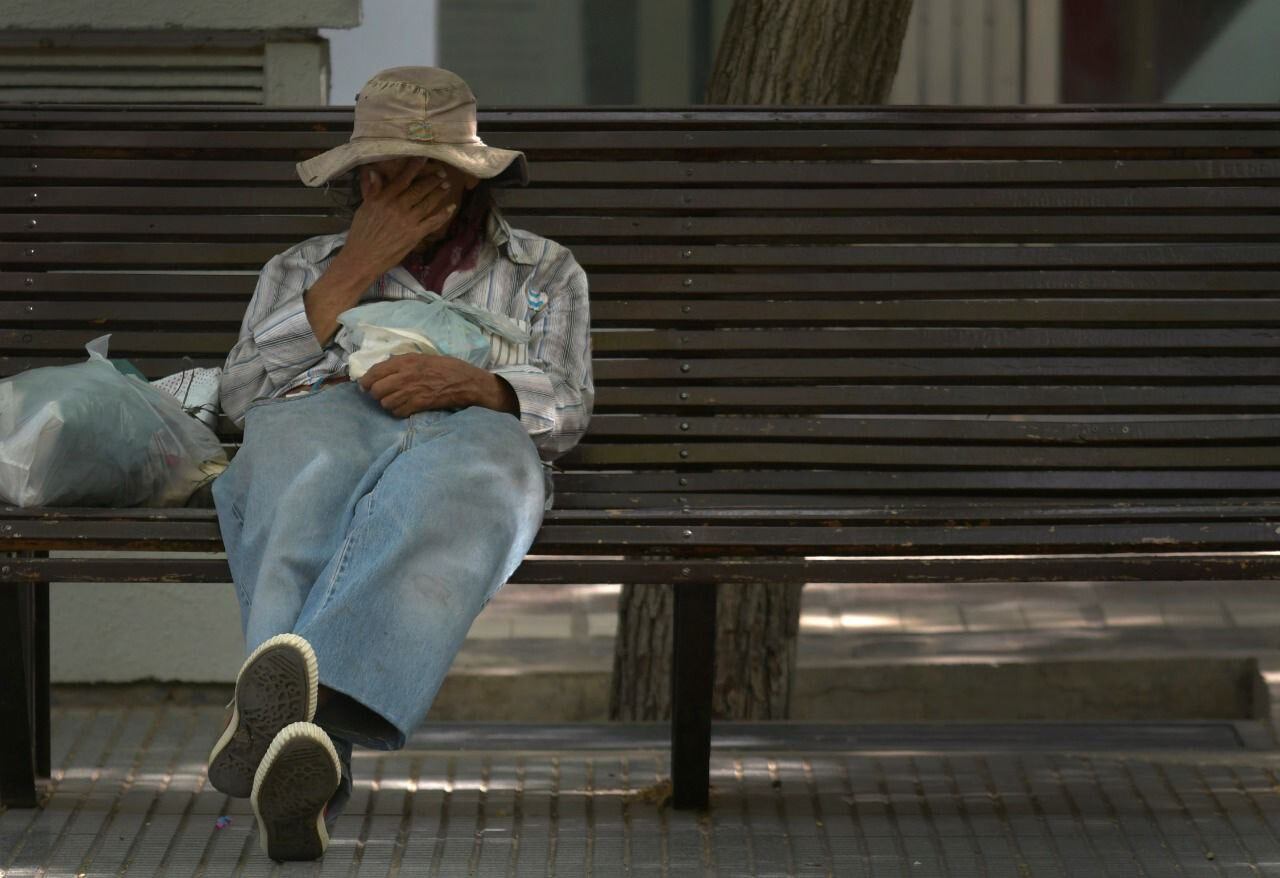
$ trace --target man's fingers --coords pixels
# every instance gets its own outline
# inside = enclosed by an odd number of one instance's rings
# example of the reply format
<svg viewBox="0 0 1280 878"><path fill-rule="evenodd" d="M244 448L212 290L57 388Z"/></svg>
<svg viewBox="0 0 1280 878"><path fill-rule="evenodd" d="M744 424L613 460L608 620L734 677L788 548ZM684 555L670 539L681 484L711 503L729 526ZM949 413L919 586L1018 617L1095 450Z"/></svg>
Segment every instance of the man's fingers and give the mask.
<svg viewBox="0 0 1280 878"><path fill-rule="evenodd" d="M399 370L403 363L401 359L402 355L397 354L381 360L369 367L358 381L367 389L380 378Z"/></svg>
<svg viewBox="0 0 1280 878"><path fill-rule="evenodd" d="M436 212L423 217L419 222L417 230L420 234L425 235L435 231L447 225L452 218L455 211L455 205L449 205L445 210Z"/></svg>
<svg viewBox="0 0 1280 878"><path fill-rule="evenodd" d="M394 197L410 187L413 180L425 162L425 157L413 157L404 163L397 175L389 181L386 190Z"/></svg>
<svg viewBox="0 0 1280 878"><path fill-rule="evenodd" d="M389 393L384 397L379 400L381 406L386 410L393 411L399 408L410 399L407 391L403 390L396 390Z"/></svg>
<svg viewBox="0 0 1280 878"><path fill-rule="evenodd" d="M371 167L366 167L361 168L358 172L362 195L365 200L371 200L377 197L384 188L381 175Z"/></svg>
<svg viewBox="0 0 1280 878"><path fill-rule="evenodd" d="M453 193L448 187L447 181L442 181L440 185L427 193L414 205L413 209L417 215L420 222L428 219L432 219L444 214L441 208L452 199Z"/></svg>
<svg viewBox="0 0 1280 878"><path fill-rule="evenodd" d="M366 390L371 390L376 383L390 373L386 367L380 368L383 363L378 363L366 371L358 380L361 386Z"/></svg>
<svg viewBox="0 0 1280 878"><path fill-rule="evenodd" d="M399 373L390 373L381 378L375 379L368 389L373 396L381 401L384 397L398 390L402 380Z"/></svg>
<svg viewBox="0 0 1280 878"><path fill-rule="evenodd" d="M359 381L366 391L374 394L376 386L379 382L385 380L385 374L374 374L371 368Z"/></svg>
<svg viewBox="0 0 1280 878"><path fill-rule="evenodd" d="M405 162L400 171L387 187L393 196L404 189L408 188L421 165L419 161L415 159L411 159Z"/></svg>
<svg viewBox="0 0 1280 878"><path fill-rule="evenodd" d="M432 174L416 183L402 195L401 202L405 210L418 219L431 214L442 203L450 198L451 194L447 180Z"/></svg>

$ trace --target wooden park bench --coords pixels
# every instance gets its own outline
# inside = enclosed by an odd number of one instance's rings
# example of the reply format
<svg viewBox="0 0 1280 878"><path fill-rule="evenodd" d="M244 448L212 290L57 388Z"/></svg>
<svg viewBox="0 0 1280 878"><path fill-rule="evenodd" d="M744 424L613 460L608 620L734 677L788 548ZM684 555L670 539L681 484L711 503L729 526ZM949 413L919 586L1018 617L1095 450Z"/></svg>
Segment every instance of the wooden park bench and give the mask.
<svg viewBox="0 0 1280 878"><path fill-rule="evenodd" d="M807 110L726 108L685 111L524 110L481 113L486 142L527 151L534 184L500 196L513 223L568 244L590 275L596 405L588 436L557 464L555 505L513 583L672 583L676 597L672 754L676 808L707 805L717 583L1271 579L1280 571L1280 109L1260 107ZM221 366L265 260L306 237L344 229L327 194L300 184L293 163L348 139L351 108L11 105L1 106L0 375L85 360L84 343L110 331L110 356L128 358L152 379L194 366ZM5 804L34 806L34 781L49 774L49 581L230 582L224 559L62 557L73 550L221 551L213 509L0 509L0 780ZM224 418L222 435L232 453L240 436Z"/></svg>

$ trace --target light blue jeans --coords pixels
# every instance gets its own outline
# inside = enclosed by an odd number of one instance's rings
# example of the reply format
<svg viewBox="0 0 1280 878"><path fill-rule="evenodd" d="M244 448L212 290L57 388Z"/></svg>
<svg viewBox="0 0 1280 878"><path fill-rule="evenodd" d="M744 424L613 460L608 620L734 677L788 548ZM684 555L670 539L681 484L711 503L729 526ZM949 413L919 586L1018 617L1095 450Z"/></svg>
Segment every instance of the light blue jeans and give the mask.
<svg viewBox="0 0 1280 878"><path fill-rule="evenodd" d="M291 631L309 640L317 655L320 682L353 700L335 699L318 712L315 721L331 733L347 761L350 741L379 750L400 749L424 718L475 618L521 563L541 525L544 512L544 476L537 449L517 417L480 406L419 412L403 419L389 413L354 381L295 396L258 400L247 409L242 447L211 488L240 607L247 654L272 635Z"/></svg>

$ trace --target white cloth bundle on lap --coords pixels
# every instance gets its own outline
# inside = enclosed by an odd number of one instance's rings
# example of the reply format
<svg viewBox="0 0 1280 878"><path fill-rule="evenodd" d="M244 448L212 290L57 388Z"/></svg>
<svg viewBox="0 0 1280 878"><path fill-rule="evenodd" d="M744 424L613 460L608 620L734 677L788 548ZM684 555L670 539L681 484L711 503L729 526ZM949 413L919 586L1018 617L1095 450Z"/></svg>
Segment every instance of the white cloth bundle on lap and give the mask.
<svg viewBox="0 0 1280 878"><path fill-rule="evenodd" d="M362 322L357 322L339 344L349 350L348 363L348 374L354 380L358 380L370 368L377 363L396 355L407 353L419 353L439 355L440 351L428 338L416 332Z"/></svg>
<svg viewBox="0 0 1280 878"><path fill-rule="evenodd" d="M531 335L512 318L468 303L445 299L432 292L425 297L372 302L346 310L337 317L341 327L334 342L348 352L348 369L351 379L357 380L376 363L401 353L424 353L456 357L484 369L490 360L491 338L495 335L517 344L527 344Z"/></svg>

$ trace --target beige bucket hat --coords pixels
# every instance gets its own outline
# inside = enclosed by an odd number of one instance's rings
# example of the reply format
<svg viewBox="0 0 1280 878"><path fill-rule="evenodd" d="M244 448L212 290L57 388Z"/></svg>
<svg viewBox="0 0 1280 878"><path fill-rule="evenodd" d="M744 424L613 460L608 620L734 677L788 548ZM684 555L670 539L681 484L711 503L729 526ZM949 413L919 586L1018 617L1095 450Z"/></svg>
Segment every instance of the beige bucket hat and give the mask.
<svg viewBox="0 0 1280 878"><path fill-rule="evenodd" d="M476 99L465 80L450 71L433 67L396 67L379 72L366 83L356 98L353 132L348 142L295 165L302 182L309 187L320 186L361 164L405 156L427 156L453 166L482 179L489 179L494 186L528 185L527 160L522 152L490 147L477 136Z"/></svg>

